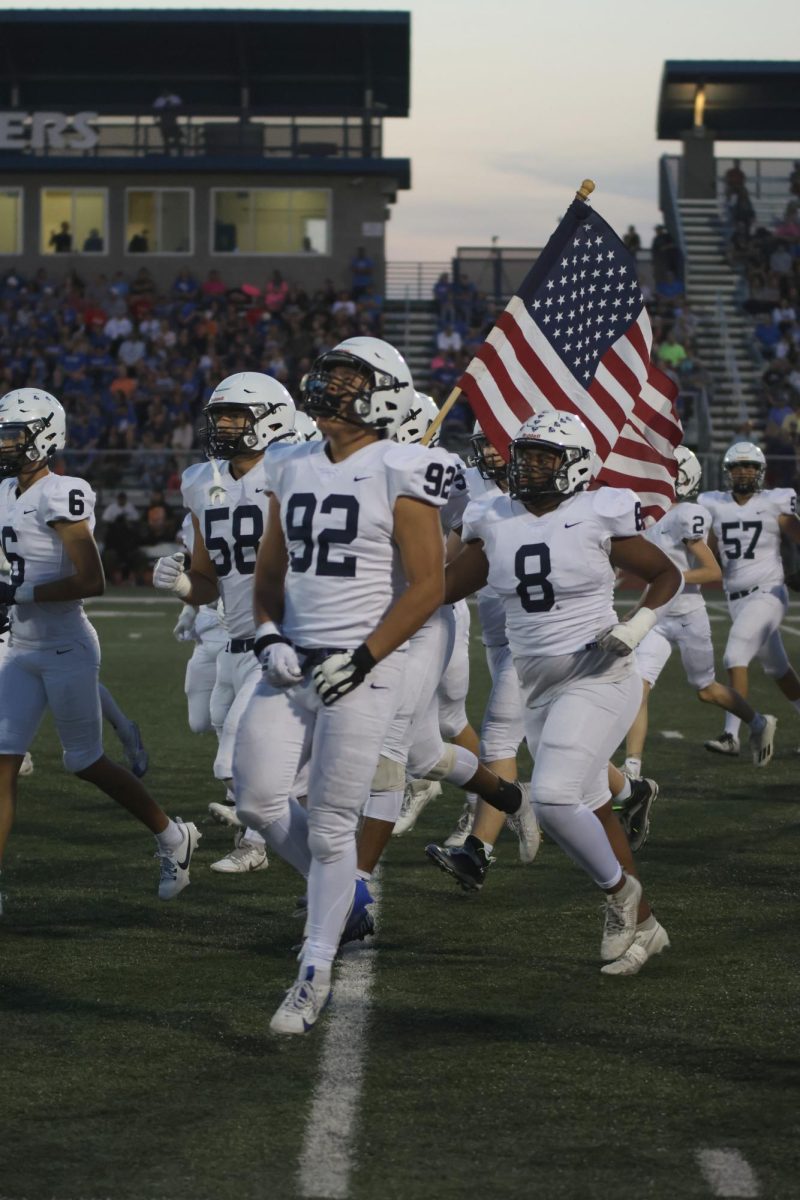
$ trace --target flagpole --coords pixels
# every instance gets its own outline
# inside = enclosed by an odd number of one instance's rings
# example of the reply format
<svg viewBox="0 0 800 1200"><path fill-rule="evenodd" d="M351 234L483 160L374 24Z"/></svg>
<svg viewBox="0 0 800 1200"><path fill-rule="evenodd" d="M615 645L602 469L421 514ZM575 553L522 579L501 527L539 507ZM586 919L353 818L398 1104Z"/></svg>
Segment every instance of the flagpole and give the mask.
<svg viewBox="0 0 800 1200"><path fill-rule="evenodd" d="M421 444L428 445L459 398L462 393L461 389L456 385L451 391L441 407L439 412L422 438ZM585 203L595 188L595 182L590 179L584 179L575 194L576 199Z"/></svg>

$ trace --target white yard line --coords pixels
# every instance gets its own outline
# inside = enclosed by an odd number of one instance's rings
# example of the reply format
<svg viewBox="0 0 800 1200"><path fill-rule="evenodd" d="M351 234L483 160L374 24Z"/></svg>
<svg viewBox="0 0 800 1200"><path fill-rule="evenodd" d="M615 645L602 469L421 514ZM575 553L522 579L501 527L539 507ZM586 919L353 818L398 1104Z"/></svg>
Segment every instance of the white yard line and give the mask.
<svg viewBox="0 0 800 1200"><path fill-rule="evenodd" d="M662 730L660 732L662 737L672 740L682 740L684 736L681 732L674 730Z"/></svg>
<svg viewBox="0 0 800 1200"><path fill-rule="evenodd" d="M362 943L343 951L341 964L335 974L331 1008L320 1029L323 1039L318 1080L314 1091L299 1162L298 1187L300 1197L324 1200L344 1200L349 1194L350 1176L354 1161L355 1140L365 1068L369 1016L377 950ZM377 928L380 887L374 876L369 886L376 902L371 908Z"/></svg>
<svg viewBox="0 0 800 1200"><path fill-rule="evenodd" d="M760 1195L757 1179L752 1169L737 1149L705 1149L695 1152L701 1170L714 1196L728 1198L754 1198Z"/></svg>
<svg viewBox="0 0 800 1200"><path fill-rule="evenodd" d="M92 609L89 613L91 620L106 619L130 618L143 619L150 619L159 618L162 614L155 612L143 612L136 610L124 610L104 611L100 609Z"/></svg>

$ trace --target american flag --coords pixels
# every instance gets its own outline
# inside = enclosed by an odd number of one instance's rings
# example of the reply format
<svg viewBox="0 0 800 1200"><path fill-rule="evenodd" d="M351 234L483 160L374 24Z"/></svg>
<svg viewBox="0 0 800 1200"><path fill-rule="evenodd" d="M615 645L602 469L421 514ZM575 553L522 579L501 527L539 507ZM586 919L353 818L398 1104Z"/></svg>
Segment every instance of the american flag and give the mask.
<svg viewBox="0 0 800 1200"><path fill-rule="evenodd" d="M610 226L586 204L576 199L459 382L486 436L507 460L509 444L522 422L534 413L552 409L578 413L592 433L602 467L595 479L598 484L631 488L639 494L645 516L660 517L675 498L674 483L676 468L673 451L683 438L674 403L678 389L650 360L652 330L637 277L635 261Z"/></svg>

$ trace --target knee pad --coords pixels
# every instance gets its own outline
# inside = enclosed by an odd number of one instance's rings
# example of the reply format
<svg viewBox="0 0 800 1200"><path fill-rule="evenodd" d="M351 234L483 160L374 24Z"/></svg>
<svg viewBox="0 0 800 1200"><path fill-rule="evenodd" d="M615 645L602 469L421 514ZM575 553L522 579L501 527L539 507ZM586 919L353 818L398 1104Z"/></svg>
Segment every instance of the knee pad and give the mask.
<svg viewBox="0 0 800 1200"><path fill-rule="evenodd" d="M381 755L370 789L372 793L403 791L405 787L405 769L401 764Z"/></svg>
<svg viewBox="0 0 800 1200"><path fill-rule="evenodd" d="M63 752L62 760L64 767L69 773L77 775L91 767L104 756L102 743L95 746Z"/></svg>
<svg viewBox="0 0 800 1200"><path fill-rule="evenodd" d="M432 769L427 772L425 778L434 781L446 780L462 788L475 774L478 769L479 761L472 752L462 747L447 743L442 756Z"/></svg>
<svg viewBox="0 0 800 1200"><path fill-rule="evenodd" d="M759 660L766 675L771 678L780 679L790 670L790 664L782 640L773 645L771 638L764 650L759 656Z"/></svg>
<svg viewBox="0 0 800 1200"><path fill-rule="evenodd" d="M441 705L439 712L439 726L442 737L446 739L455 737L463 731L468 725L468 719L463 701Z"/></svg>
<svg viewBox="0 0 800 1200"><path fill-rule="evenodd" d="M354 845L358 818L358 811L346 809L316 808L310 810L308 822L308 849L315 860L327 863L334 862L345 856Z"/></svg>
<svg viewBox="0 0 800 1200"><path fill-rule="evenodd" d="M372 792L362 810L363 816L395 824L398 819L403 802L404 788L398 789Z"/></svg>

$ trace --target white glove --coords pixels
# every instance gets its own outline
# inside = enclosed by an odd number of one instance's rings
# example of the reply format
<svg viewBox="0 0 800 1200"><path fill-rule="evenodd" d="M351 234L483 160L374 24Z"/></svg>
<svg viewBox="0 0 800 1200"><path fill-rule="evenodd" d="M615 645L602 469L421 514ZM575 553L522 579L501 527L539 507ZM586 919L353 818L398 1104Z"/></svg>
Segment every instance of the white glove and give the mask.
<svg viewBox="0 0 800 1200"><path fill-rule="evenodd" d="M302 672L294 647L282 636L273 622L265 622L257 629L254 647L254 652L262 666L263 671L269 683L275 688L286 688L294 686L302 680Z"/></svg>
<svg viewBox="0 0 800 1200"><path fill-rule="evenodd" d="M184 605L179 618L173 630L173 635L177 641L181 643L196 640L195 629L195 624L197 616L197 611L192 605Z"/></svg>
<svg viewBox="0 0 800 1200"><path fill-rule="evenodd" d="M598 637L597 642L598 647L616 655L622 657L630 654L657 622L657 617L654 611L646 607L642 607L626 621L613 626Z"/></svg>
<svg viewBox="0 0 800 1200"><path fill-rule="evenodd" d="M153 586L158 589L172 592L182 598L188 596L191 591L191 583L185 571L184 565L185 557L182 552L177 552L171 556L159 558L153 572Z"/></svg>
<svg viewBox="0 0 800 1200"><path fill-rule="evenodd" d="M376 665L376 661L366 645L362 644L357 649L332 653L313 669L312 678L316 689L325 706L329 706L358 687L372 668Z"/></svg>

